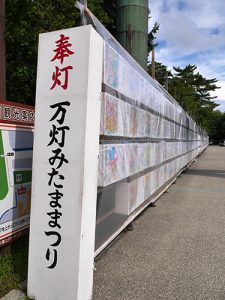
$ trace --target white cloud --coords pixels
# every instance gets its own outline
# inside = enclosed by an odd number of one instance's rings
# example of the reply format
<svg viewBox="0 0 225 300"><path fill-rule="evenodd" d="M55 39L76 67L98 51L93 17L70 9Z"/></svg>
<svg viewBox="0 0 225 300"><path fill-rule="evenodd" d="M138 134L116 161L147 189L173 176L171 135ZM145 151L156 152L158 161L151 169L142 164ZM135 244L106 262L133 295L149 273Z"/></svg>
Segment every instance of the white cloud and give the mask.
<svg viewBox="0 0 225 300"><path fill-rule="evenodd" d="M217 1L209 0L189 0L185 2L188 2L190 16L193 22L195 22L198 27L205 28L217 27L223 25L224 23L224 19L223 12L225 9L225 2L222 0L215 0Z"/></svg>
<svg viewBox="0 0 225 300"><path fill-rule="evenodd" d="M156 60L165 64L170 68L173 66L179 66L183 67L190 63L198 66L198 71L204 76L208 78L216 78L222 82L225 82L225 17L224 19L225 4L225 0L187 0L183 1L179 0L150 0L149 5L151 12L150 28L156 20L160 23L160 28L157 34L158 41L162 40L166 41L166 46L156 48ZM219 98L225 99L225 92L219 92Z"/></svg>
<svg viewBox="0 0 225 300"><path fill-rule="evenodd" d="M211 95L213 96L217 96L219 100L221 100L225 101L225 81L218 81L217 86L219 86L222 88L215 90L217 91L212 92Z"/></svg>

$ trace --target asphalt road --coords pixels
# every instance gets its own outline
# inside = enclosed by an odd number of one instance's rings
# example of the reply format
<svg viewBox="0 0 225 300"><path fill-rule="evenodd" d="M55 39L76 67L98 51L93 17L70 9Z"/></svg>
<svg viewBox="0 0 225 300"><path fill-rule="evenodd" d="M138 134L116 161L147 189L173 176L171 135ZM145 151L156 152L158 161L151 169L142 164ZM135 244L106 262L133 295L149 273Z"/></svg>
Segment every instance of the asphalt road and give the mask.
<svg viewBox="0 0 225 300"><path fill-rule="evenodd" d="M96 262L94 276L94 287L93 300L100 300L112 299L121 300L146 300L171 299L184 300L198 299L211 300L218 299L225 300L225 147L210 146L197 160L188 171L182 174L166 193L156 203L156 207L150 207L143 212L141 216L136 219L134 225L134 230L121 234L108 250L101 254Z"/></svg>

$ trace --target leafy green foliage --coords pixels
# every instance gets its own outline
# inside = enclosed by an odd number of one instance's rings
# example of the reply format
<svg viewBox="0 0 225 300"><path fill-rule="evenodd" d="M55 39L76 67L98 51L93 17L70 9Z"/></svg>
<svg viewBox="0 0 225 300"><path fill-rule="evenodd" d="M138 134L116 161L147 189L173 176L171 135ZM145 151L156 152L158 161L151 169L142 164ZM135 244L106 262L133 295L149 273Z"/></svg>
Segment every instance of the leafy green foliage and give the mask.
<svg viewBox="0 0 225 300"><path fill-rule="evenodd" d="M158 43L155 43L156 37L157 36L155 36L158 31L160 27L159 23L155 22L155 23L152 29L148 34L148 53L152 51L153 49L153 48L157 47Z"/></svg>
<svg viewBox="0 0 225 300"><path fill-rule="evenodd" d="M35 91L36 78L37 58L38 36L41 33L75 26L79 19L78 11L74 7L74 1L72 0L56 1L32 0L12 0L10 1L6 1L6 40L7 62L7 96L8 100L12 100L29 104L33 104Z"/></svg>
<svg viewBox="0 0 225 300"><path fill-rule="evenodd" d="M197 66L190 64L184 68L174 67L175 73L172 78L169 85L169 92L194 119L206 129L209 130L209 122L212 111L218 106L213 100L215 97L210 96L210 92L214 91L220 87L215 86L217 81L215 78L211 79L207 79L202 76L199 72L196 73Z"/></svg>
<svg viewBox="0 0 225 300"><path fill-rule="evenodd" d="M211 79L207 79L202 76L199 72L195 73L197 66L188 64L189 65L184 68L174 67L174 71L176 72L174 76L174 82L177 82L181 89L177 95L176 95L178 100L184 96L185 96L185 90L189 89L189 91L186 96L190 96L190 92L192 91L191 95L197 103L203 107L214 108L218 105L211 101L215 98L210 95L210 92L214 91L220 87L215 86L217 81L215 78Z"/></svg>
<svg viewBox="0 0 225 300"><path fill-rule="evenodd" d="M212 115L211 116L211 120L210 118L209 122L211 126L210 127L209 135L212 140L217 143L218 142L222 139L225 139L225 113L219 112L221 111L214 111Z"/></svg>
<svg viewBox="0 0 225 300"><path fill-rule="evenodd" d="M6 40L6 47L7 55L6 59L7 73L7 99L28 104L34 104L36 79L37 58L38 40L38 35L41 33L77 26L79 23L79 12L75 7L75 0L51 0L47 1L43 0L11 0L6 2L6 32L5 36ZM103 0L89 0L88 3L89 7L105 26L109 26L111 22L111 18L109 16L102 8Z"/></svg>
<svg viewBox="0 0 225 300"><path fill-rule="evenodd" d="M178 102L193 118L196 122L206 129L209 135L212 139L217 141L225 136L225 129L224 134L222 129L225 128L225 116L223 119L223 113L219 111L215 111L215 109L218 105L213 101L216 97L212 97L210 93L219 88L216 84L217 82L216 78L210 79L204 78L197 70L197 66L193 65L189 65L183 68L177 67L173 68L175 72L174 74L163 64L156 62L155 65L156 66L155 71L156 78L162 86L166 88L168 84L168 91ZM149 64L148 69L149 74L151 75L152 64Z"/></svg>
<svg viewBox="0 0 225 300"><path fill-rule="evenodd" d="M113 6L106 2L109 2L105 0L88 0L88 7L96 17L100 20L103 25L109 29L114 22L113 18L111 13L112 13Z"/></svg>
<svg viewBox="0 0 225 300"><path fill-rule="evenodd" d="M112 1L104 0L102 4L102 6L105 12L106 12L109 17L109 22L104 24L111 34L115 37L116 37L116 0L110 0Z"/></svg>
<svg viewBox="0 0 225 300"><path fill-rule="evenodd" d="M25 280L27 277L28 254L28 237L25 237L12 244L11 249L11 254L4 256L0 256L0 298L7 294L10 290L15 289L19 289L21 282Z"/></svg>
<svg viewBox="0 0 225 300"><path fill-rule="evenodd" d="M155 76L158 82L166 89L168 84L167 84L169 80L171 80L173 76L171 71L169 70L168 70L167 66L163 65L162 63L156 62L155 63ZM148 67L147 71L151 76L152 72L152 64L149 64Z"/></svg>

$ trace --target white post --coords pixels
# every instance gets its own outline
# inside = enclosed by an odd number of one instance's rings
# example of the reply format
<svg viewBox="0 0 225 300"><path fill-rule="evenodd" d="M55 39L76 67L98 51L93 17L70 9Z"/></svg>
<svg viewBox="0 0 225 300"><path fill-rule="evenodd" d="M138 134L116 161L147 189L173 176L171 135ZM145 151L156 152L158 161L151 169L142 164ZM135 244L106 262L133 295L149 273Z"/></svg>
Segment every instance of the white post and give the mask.
<svg viewBox="0 0 225 300"><path fill-rule="evenodd" d="M36 300L82 300L91 299L92 294L96 211L99 127L100 121L100 99L102 74L103 40L90 25L71 29L63 30L40 35L39 46L36 103L36 115L33 166L29 261L28 280L28 295Z"/></svg>

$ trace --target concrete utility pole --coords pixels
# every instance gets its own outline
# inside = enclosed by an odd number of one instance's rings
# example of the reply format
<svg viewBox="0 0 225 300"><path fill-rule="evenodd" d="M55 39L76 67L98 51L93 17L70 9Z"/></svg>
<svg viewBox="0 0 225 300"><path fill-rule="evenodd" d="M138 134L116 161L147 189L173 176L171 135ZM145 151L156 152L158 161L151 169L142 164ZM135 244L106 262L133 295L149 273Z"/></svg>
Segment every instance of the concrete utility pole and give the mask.
<svg viewBox="0 0 225 300"><path fill-rule="evenodd" d="M121 44L136 60L146 71L147 67L147 47L148 25L148 0L116 0L116 5L117 13L116 11L117 21L117 39Z"/></svg>
<svg viewBox="0 0 225 300"><path fill-rule="evenodd" d="M4 38L5 24L5 0L0 0L0 99L6 100L6 83L5 58L5 42Z"/></svg>

